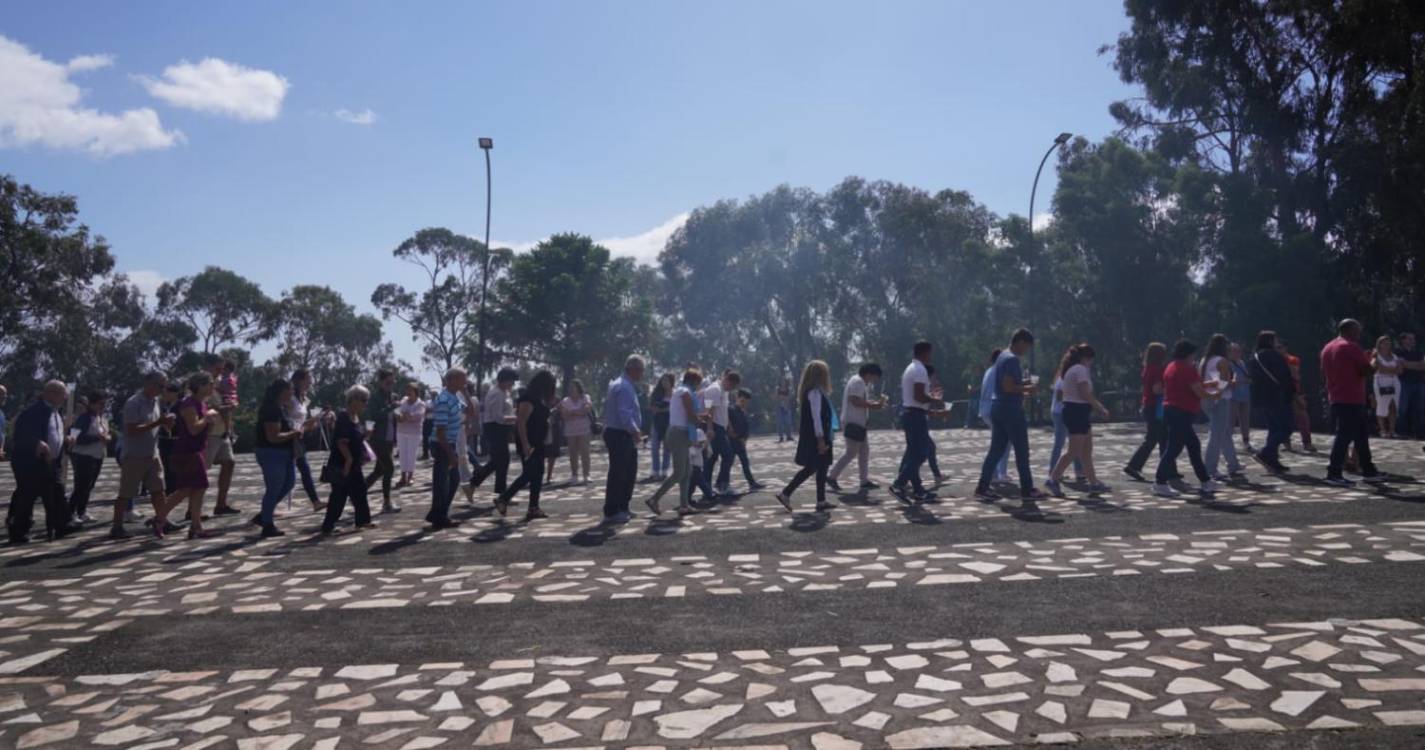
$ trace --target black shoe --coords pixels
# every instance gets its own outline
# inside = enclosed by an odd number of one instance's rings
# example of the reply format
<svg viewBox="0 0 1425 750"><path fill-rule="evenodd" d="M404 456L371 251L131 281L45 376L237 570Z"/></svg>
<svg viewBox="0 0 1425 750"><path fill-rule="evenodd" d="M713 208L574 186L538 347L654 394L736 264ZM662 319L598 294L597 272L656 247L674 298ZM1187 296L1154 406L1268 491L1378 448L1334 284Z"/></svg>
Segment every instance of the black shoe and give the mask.
<svg viewBox="0 0 1425 750"><path fill-rule="evenodd" d="M1000 499L999 495L992 490L987 486L981 486L975 488L974 496L978 501L990 503L996 502Z"/></svg>
<svg viewBox="0 0 1425 750"><path fill-rule="evenodd" d="M121 525L113 525L109 531L108 538L112 540L118 540L127 539L133 536Z"/></svg>
<svg viewBox="0 0 1425 750"><path fill-rule="evenodd" d="M444 519L430 523L434 531L435 530L443 530L457 527L461 525L460 521L449 519Z"/></svg>
<svg viewBox="0 0 1425 750"><path fill-rule="evenodd" d="M877 489L881 486L872 481L868 481L861 483L860 488L864 490L872 490Z"/></svg>
<svg viewBox="0 0 1425 750"><path fill-rule="evenodd" d="M266 538L285 536L285 532L284 532L273 525L268 526L264 526L261 532L261 537Z"/></svg>
<svg viewBox="0 0 1425 750"><path fill-rule="evenodd" d="M1140 470L1129 467L1123 467L1122 472L1133 479L1140 482L1146 481Z"/></svg>
<svg viewBox="0 0 1425 750"><path fill-rule="evenodd" d="M24 545L30 543L30 539L27 534L26 536L11 536L9 539L9 545L13 546Z"/></svg>
<svg viewBox="0 0 1425 750"><path fill-rule="evenodd" d="M837 507L834 503L827 501L816 503L815 510L818 512L824 512L829 511Z"/></svg>
<svg viewBox="0 0 1425 750"><path fill-rule="evenodd" d="M766 488L766 485L755 481L751 481L753 482L749 482L749 491L760 491Z"/></svg>
<svg viewBox="0 0 1425 750"><path fill-rule="evenodd" d="M889 488L889 492L895 497L903 503L908 505L912 504L912 499L906 487L898 484L892 484Z"/></svg>
<svg viewBox="0 0 1425 750"><path fill-rule="evenodd" d="M261 527L263 524L260 513L252 517L249 522L250 525L257 526Z"/></svg>
<svg viewBox="0 0 1425 750"><path fill-rule="evenodd" d="M217 516L236 515L241 512L229 505L225 505L214 508L213 515Z"/></svg>
<svg viewBox="0 0 1425 750"><path fill-rule="evenodd" d="M547 519L548 515L540 509L536 508L532 508L527 513L525 517L525 522L542 519Z"/></svg>
<svg viewBox="0 0 1425 750"><path fill-rule="evenodd" d="M825 482L826 486L835 492L840 493L842 492L842 489L838 482L835 479L827 478Z"/></svg>

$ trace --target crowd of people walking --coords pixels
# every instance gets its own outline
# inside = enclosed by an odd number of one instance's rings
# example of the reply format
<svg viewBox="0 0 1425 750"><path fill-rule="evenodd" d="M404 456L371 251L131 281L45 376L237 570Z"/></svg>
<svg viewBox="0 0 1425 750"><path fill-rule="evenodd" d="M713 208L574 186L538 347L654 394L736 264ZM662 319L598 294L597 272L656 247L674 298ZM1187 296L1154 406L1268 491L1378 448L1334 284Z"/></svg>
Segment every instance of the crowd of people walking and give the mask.
<svg viewBox="0 0 1425 750"><path fill-rule="evenodd" d="M602 513L609 524L629 521L643 447L650 453L648 510L660 516L664 499L676 489L678 514L696 513L695 493L706 503L731 494L734 461L749 491L760 490L747 451L751 394L734 368L709 377L696 365L662 375L644 392L646 362L635 354L597 403L577 378L560 385L551 371L539 370L520 388L518 371L502 368L484 395L475 393L463 368L450 368L433 398L415 380L398 387L395 372L378 371L373 387L349 386L340 409L313 410L310 374L303 369L268 383L257 406L253 442L265 489L251 522L264 537L282 536L274 511L299 485L314 511L324 512L321 533L335 534L349 503L356 532L377 526L367 493L380 489L382 515L402 512L393 493L413 484L420 459L433 462L428 521L433 531L457 527L450 508L462 488L467 504L491 477L492 507L502 518L523 497L526 523L546 518L540 496L566 454L569 484L591 483L591 441L601 439L609 455ZM58 539L93 521L89 505L111 444L117 441L118 487L109 534L118 540L132 535L127 525L144 521L157 539L184 530L189 538L207 538L210 515L231 515L237 380L232 363L209 356L203 370L178 383L159 372L148 373L110 424L107 394L88 393L71 419L62 414L71 396L64 383L52 380L17 418L7 445L5 416L0 409L0 457L9 456L16 482L5 522L11 543L29 542L35 503L43 505L47 536ZM1268 329L1248 348L1216 333L1202 347L1187 339L1145 346L1140 373L1143 439L1121 471L1141 482L1156 451L1151 491L1160 496L1205 495L1245 477L1244 455L1274 475L1291 471L1280 458L1298 432L1302 451L1314 452L1298 358ZM1040 379L1023 366L1036 338L1021 328L989 356L975 413L990 427L990 438L973 493L978 500L997 502L1007 489L1009 456L1013 453L1019 497L1026 503L1064 494L1072 466L1077 488L1089 495L1111 492L1094 454L1093 416L1111 416L1093 388L1094 348L1086 342L1067 347L1053 371L1050 389L1054 436L1042 486L1034 483L1025 400L1041 391ZM1370 432L1393 438L1401 428L1420 436L1424 364L1412 334L1378 338L1370 351L1360 347L1361 324L1348 318L1319 355L1334 434L1324 481L1339 486L1386 479L1371 460ZM879 388L883 373L878 363L863 363L846 382L837 408L829 365L817 359L806 364L796 385L779 383L772 400L779 442L795 441L796 474L774 497L790 513L800 485L813 479L817 512L835 508L827 492L842 493L841 475L855 460L860 493L880 488L870 475L869 416L891 406ZM920 476L925 465L941 484L929 422L949 411L933 365L934 345L916 342L900 379L900 423L906 443L890 493L908 505L935 498ZM320 433L328 451L315 476L306 454L313 433ZM1267 430L1260 449L1252 445L1253 415ZM1177 463L1184 453L1197 484L1186 484ZM203 506L216 469L216 498L210 513ZM145 519L134 504L146 497L153 517ZM74 472L67 491L62 469L64 456ZM1205 447L1194 426L1207 420ZM323 502L317 484L331 488Z"/></svg>

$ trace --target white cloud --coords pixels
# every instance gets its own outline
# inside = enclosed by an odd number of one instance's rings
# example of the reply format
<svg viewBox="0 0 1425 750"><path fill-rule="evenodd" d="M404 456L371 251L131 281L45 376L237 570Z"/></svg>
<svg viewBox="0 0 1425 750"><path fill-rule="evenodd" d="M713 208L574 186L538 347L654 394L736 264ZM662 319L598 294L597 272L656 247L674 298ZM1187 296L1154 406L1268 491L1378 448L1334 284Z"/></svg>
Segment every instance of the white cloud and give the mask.
<svg viewBox="0 0 1425 750"><path fill-rule="evenodd" d="M1054 222L1054 214L1046 212L1042 212L1035 215L1032 222L1032 230L1039 231L1047 228Z"/></svg>
<svg viewBox="0 0 1425 750"><path fill-rule="evenodd" d="M113 64L114 60L113 55L103 54L95 54L93 55L82 55L71 59L65 66L69 72L85 72L108 67Z"/></svg>
<svg viewBox="0 0 1425 750"><path fill-rule="evenodd" d="M0 35L0 147L42 146L55 149L84 151L97 156L111 156L139 151L168 148L185 140L181 131L164 129L156 112L150 108L130 109L116 115L79 106L84 92L69 79L70 73L93 70L111 64L112 58L105 55L87 55L75 58L65 66L48 60L20 44Z"/></svg>
<svg viewBox="0 0 1425 750"><path fill-rule="evenodd" d="M641 264L656 264L658 254L662 251L667 241L675 231L684 225L689 217L689 213L684 212L645 232L627 237L614 237L597 241L608 248L615 257L631 257Z"/></svg>
<svg viewBox="0 0 1425 750"><path fill-rule="evenodd" d="M248 68L216 58L206 58L197 63L185 61L165 68L160 79L144 76L136 77L151 95L177 107L227 116L249 121L268 121L277 118L290 84L285 78L273 72Z"/></svg>
<svg viewBox="0 0 1425 750"><path fill-rule="evenodd" d="M342 108L334 111L333 116L342 121L347 123L365 126L373 124L376 120L377 116L375 112L368 108L358 112L353 111Z"/></svg>
<svg viewBox="0 0 1425 750"><path fill-rule="evenodd" d="M136 270L124 272L130 283L137 287L146 297L150 303L156 302L156 294L159 287L168 280L161 272L150 270Z"/></svg>

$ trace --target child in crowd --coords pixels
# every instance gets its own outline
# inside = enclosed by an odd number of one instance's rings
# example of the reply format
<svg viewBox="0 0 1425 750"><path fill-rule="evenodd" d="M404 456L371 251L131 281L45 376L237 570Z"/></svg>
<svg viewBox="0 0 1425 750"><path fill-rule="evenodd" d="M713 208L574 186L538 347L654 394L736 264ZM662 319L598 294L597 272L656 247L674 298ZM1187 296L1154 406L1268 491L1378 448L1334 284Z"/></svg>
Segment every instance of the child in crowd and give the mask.
<svg viewBox="0 0 1425 750"><path fill-rule="evenodd" d="M222 375L216 380L215 389L224 407L236 407L238 403L238 379L235 372L236 364L231 360L224 360L222 368ZM234 428L233 416L236 410L227 411L226 422L226 428L229 433L233 432Z"/></svg>
<svg viewBox="0 0 1425 750"><path fill-rule="evenodd" d="M746 445L750 429L750 422L747 411L752 396L751 391L745 388L738 388L734 405L729 408L729 419L728 436L732 446L734 455L738 457L743 475L749 486L749 491L757 491L764 487L755 480L751 471Z"/></svg>

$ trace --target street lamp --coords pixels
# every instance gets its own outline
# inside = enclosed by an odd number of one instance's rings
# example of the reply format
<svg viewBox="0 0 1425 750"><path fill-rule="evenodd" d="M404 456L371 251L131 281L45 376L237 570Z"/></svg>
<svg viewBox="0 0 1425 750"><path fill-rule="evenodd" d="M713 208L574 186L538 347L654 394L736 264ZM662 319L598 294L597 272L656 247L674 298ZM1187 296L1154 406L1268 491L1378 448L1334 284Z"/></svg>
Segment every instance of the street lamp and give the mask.
<svg viewBox="0 0 1425 750"><path fill-rule="evenodd" d="M1073 133L1061 132L1054 140L1052 145L1046 151L1037 169L1031 192L1028 217L1029 225L1029 238L1031 250L1034 245L1034 206L1038 183L1044 166L1049 156L1073 137ZM1030 371L1035 372L1035 349L1030 350ZM1033 403L1037 418L1038 401L1036 396ZM1034 329L1031 307L1030 324L1030 330ZM1031 266L1030 273L1032 278L1033 270Z"/></svg>
<svg viewBox="0 0 1425 750"><path fill-rule="evenodd" d="M481 137L478 141L478 146L484 153L487 170L487 198L481 293L477 320L478 332L478 351L476 379L477 393L483 385L483 376L485 372L486 342L486 301L490 272L491 257L490 252L491 192L491 161L490 152L493 147L493 138Z"/></svg>

